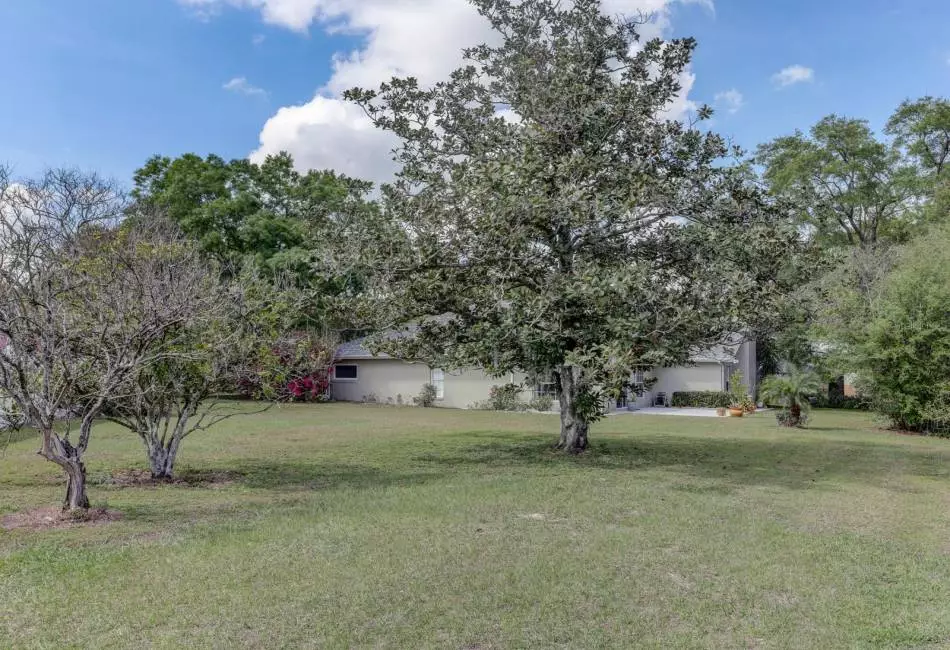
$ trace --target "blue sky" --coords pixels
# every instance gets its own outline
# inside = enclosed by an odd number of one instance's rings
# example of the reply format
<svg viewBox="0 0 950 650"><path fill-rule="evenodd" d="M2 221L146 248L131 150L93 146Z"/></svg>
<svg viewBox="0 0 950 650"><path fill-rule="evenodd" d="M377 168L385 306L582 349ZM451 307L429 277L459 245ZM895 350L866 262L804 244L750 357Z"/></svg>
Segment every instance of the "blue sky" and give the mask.
<svg viewBox="0 0 950 650"><path fill-rule="evenodd" d="M134 169L153 153L214 152L229 158L288 148L306 165L331 165L370 176L385 174L386 166L375 161L385 153L386 141L361 130L359 120L334 97L351 80L371 79L388 65L437 77L442 50L459 48L452 28L467 36L465 8L449 8L460 0L445 0L418 15L392 12L431 0L349 0L353 8L328 17L319 0L4 0L0 5L0 39L8 53L4 99L0 104L0 161L11 163L20 174L32 174L46 165L77 165L128 181ZM716 0L713 8L696 1L650 0L652 6L662 6L668 35L694 35L699 41L690 100L711 103L718 94L733 90L742 95L741 106L721 100L714 127L746 147L809 125L830 112L868 118L878 128L902 99L927 94L950 96L950 3L945 0ZM813 70L811 79L780 87L772 76L792 65ZM364 52L355 64L333 67L334 53ZM448 21L445 34L432 28L436 19ZM338 28L327 34L327 21ZM320 88L325 100L314 99Z"/></svg>

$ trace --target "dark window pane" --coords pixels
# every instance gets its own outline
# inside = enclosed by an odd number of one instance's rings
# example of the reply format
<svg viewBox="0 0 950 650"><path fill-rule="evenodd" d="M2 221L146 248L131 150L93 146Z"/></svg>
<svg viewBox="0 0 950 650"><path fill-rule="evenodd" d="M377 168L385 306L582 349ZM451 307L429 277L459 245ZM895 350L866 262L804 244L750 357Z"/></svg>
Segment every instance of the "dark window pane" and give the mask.
<svg viewBox="0 0 950 650"><path fill-rule="evenodd" d="M335 377L338 379L357 379L358 375L357 365L337 365L335 371Z"/></svg>

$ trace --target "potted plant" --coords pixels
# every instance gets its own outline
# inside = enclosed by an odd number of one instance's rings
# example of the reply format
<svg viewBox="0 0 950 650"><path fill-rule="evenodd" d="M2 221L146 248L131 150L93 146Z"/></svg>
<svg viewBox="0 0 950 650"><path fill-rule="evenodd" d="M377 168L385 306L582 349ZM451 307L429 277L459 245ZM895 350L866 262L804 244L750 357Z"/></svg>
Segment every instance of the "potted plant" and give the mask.
<svg viewBox="0 0 950 650"><path fill-rule="evenodd" d="M810 407L808 397L814 394L820 390L820 380L817 374L811 371L805 371L792 367L787 375L767 377L762 383L761 391L762 399L767 403L780 405L784 408L776 415L779 426L794 427L802 426L807 420L807 412Z"/></svg>
<svg viewBox="0 0 950 650"><path fill-rule="evenodd" d="M746 414L753 414L757 411L757 407L755 401L752 396L747 394L742 400L741 405L743 409Z"/></svg>
<svg viewBox="0 0 950 650"><path fill-rule="evenodd" d="M735 370L730 377L729 388L729 393L731 397L731 401L729 407L729 412L732 417L742 417L745 412L745 408L744 403L748 396L747 390L742 382L743 376L741 371Z"/></svg>

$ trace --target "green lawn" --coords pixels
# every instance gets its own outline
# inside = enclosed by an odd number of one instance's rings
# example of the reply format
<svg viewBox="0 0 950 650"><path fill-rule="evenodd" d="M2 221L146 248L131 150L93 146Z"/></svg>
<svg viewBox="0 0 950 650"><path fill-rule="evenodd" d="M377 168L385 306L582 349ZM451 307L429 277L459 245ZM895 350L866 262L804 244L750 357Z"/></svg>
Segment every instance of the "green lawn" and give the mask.
<svg viewBox="0 0 950 650"><path fill-rule="evenodd" d="M947 647L950 643L950 441L899 436L878 430L868 415L818 411L811 430L780 431L766 414L744 420L621 416L600 423L592 429L593 451L572 459L548 451L558 429L556 416L325 405L288 407L229 423L185 443L180 466L186 478L232 470L227 482L200 486L117 487L107 480L114 471L145 466L138 440L108 425L96 429L89 459L91 499L125 514L121 522L68 530L0 531L0 647L245 647L512 648L685 647L741 648ZM36 440L15 442L0 459L0 514L59 502L63 483L55 467L35 456Z"/></svg>

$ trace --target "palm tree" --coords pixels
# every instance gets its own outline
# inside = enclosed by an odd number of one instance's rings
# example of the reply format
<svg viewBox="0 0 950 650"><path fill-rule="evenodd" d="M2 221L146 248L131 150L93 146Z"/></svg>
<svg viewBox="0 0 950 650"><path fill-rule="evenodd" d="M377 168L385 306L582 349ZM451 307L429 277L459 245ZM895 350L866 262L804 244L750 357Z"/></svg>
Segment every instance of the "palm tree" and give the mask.
<svg viewBox="0 0 950 650"><path fill-rule="evenodd" d="M808 397L818 392L821 386L820 379L817 374L809 370L802 370L793 366L786 375L773 375L763 380L760 393L761 398L764 402L783 405L789 417L780 418L780 422L785 426L793 427L798 426L802 423L802 414L807 411L810 406Z"/></svg>

